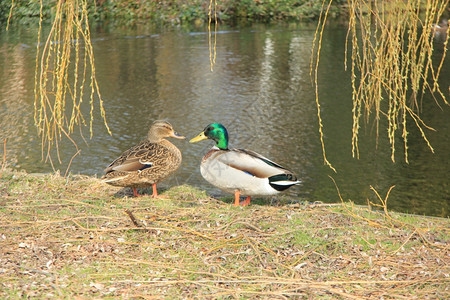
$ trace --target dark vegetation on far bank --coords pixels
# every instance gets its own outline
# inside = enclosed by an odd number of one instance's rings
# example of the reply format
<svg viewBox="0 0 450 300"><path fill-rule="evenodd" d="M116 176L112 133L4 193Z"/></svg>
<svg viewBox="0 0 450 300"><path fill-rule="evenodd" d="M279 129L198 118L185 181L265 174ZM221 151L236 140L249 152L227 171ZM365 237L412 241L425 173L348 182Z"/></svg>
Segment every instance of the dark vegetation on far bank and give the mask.
<svg viewBox="0 0 450 300"><path fill-rule="evenodd" d="M201 24L209 21L210 1L201 0L155 1L105 0L96 1L87 1L87 8L90 21L110 23L118 25L130 25L142 23L151 23L163 25ZM322 5L322 0L217 0L215 10L212 11L212 16L216 15L219 22L230 24L253 22L269 22L309 20L318 18ZM38 22L41 8L40 1L32 0L15 0L11 21L24 24ZM44 0L42 12L44 20L50 22L54 14L57 0ZM0 24L5 24L9 16L12 0L5 0L0 2ZM334 0L329 15L336 18L344 12L347 1L341 0ZM212 6L214 10L214 0Z"/></svg>

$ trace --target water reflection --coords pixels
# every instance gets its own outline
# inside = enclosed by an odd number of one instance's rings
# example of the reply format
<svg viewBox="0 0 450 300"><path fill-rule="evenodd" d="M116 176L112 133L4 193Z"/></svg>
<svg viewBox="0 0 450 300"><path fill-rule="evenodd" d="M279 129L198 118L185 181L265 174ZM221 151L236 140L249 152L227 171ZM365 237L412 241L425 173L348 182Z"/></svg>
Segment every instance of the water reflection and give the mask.
<svg viewBox="0 0 450 300"><path fill-rule="evenodd" d="M397 163L390 162L390 147L383 130L376 146L373 122L361 129L360 146L361 156L358 160L351 158L351 100L350 73L343 70L346 28L332 27L325 32L319 74L320 98L328 158L338 170L337 175L324 166L318 132L317 116L313 90L309 74L311 50L315 25L299 25L290 27L270 27L260 26L220 32L217 41L217 56L214 72L210 72L208 38L204 31L192 33L177 31L157 32L147 29L110 32L104 28L93 34L97 76L104 101L107 119L113 135L109 136L99 116L94 121L94 138L85 144L80 134L74 137L81 149L81 154L74 158L71 167L72 172L92 175L99 174L112 159L144 137L154 119L168 119L179 133L191 138L212 122L222 122L229 129L231 146L252 149L294 170L303 181L301 186L288 190L290 195L302 200L332 202L339 201L335 188L328 175L334 176L346 201L350 198L357 203L366 204L367 199L374 200L375 195L370 189L371 184L383 196L392 185L396 185L389 199L390 207L400 211L443 216L448 216L450 203L448 183L449 108L445 107L441 110L424 97L422 112L425 122L440 130L428 134L437 154L432 155L421 138L420 132L410 125L410 165L402 162L402 142L398 140ZM34 72L36 30L21 32L11 32L0 35L0 58L3 66L0 72L0 138L8 137L8 161L11 166L33 172L51 172L51 166L41 161L40 144L33 126ZM183 152L183 163L176 175L162 185L167 186L186 182L203 188L214 194L221 193L202 179L199 170L200 159L211 145L207 143L191 145L184 141L172 141ZM64 172L75 151L67 140L59 147L63 153L63 163L54 165ZM447 63L443 68L442 82L450 82L450 69Z"/></svg>
<svg viewBox="0 0 450 300"><path fill-rule="evenodd" d="M35 139L32 137L35 133L27 120L32 120L33 111L26 101L29 96L29 89L33 87L34 81L34 77L30 71L33 67L31 62L27 59L30 48L19 43L0 43L0 63L1 67L0 72L0 139L3 145L4 138L8 139L8 144L19 145L27 145ZM13 152L8 154L8 159L15 165L20 166L18 152L23 151L20 146L15 146ZM27 154L26 159L31 158Z"/></svg>

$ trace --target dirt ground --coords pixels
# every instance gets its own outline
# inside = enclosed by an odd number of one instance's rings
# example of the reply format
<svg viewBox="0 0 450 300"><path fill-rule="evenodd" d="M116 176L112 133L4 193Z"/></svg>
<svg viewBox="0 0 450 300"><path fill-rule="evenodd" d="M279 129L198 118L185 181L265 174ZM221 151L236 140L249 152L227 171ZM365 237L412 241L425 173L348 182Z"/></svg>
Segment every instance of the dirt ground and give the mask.
<svg viewBox="0 0 450 300"><path fill-rule="evenodd" d="M227 299L231 298L282 299L294 298L301 299L449 299L450 274L449 261L449 219L444 219L374 211L344 203L335 205L296 203L281 200L275 204L262 201L245 208L232 207L230 199L216 199L208 197L205 192L189 186L177 186L163 192L161 198L152 199L149 195L133 199L128 189L119 189L103 184L96 178L80 176L33 175L5 170L0 176L0 298L143 298L147 299L178 298Z"/></svg>

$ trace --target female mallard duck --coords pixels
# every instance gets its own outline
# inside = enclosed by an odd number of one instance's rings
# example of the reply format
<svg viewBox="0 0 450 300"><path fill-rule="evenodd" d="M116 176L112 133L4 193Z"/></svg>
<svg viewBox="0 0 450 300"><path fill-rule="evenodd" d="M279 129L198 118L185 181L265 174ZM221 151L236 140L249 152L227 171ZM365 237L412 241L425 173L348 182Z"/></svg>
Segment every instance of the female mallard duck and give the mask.
<svg viewBox="0 0 450 300"><path fill-rule="evenodd" d="M210 138L217 143L203 158L200 167L202 176L209 182L224 191L235 195L235 206L239 206L239 200L240 194L247 195L247 199L243 203L244 206L250 204L251 196L257 195L261 196L268 195L273 195L287 189L292 186L300 183L292 172L285 168L255 152L243 149L228 149L228 133L225 127L219 123L214 123L209 125L197 136L189 141L193 143Z"/></svg>
<svg viewBox="0 0 450 300"><path fill-rule="evenodd" d="M160 182L178 169L182 160L182 156L180 150L174 145L165 139L167 137L173 137L179 139L186 138L176 133L170 123L158 120L153 123L149 131L146 139L126 151L116 159L104 170L106 174L102 178L104 182L114 186L132 187L134 196L139 196L136 189L144 187L153 186L153 192L152 197L158 197L157 193L156 184Z"/></svg>

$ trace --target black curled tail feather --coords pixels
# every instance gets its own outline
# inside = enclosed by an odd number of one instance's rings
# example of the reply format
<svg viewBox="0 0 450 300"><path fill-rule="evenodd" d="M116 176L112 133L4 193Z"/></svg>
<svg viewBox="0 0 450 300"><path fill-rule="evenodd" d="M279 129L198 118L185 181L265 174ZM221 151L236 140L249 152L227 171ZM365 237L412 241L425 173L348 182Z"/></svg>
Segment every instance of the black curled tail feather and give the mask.
<svg viewBox="0 0 450 300"><path fill-rule="evenodd" d="M270 186L273 188L278 191L283 191L296 184L301 183L297 179L295 175L291 174L277 174L279 175L274 175L268 178Z"/></svg>

